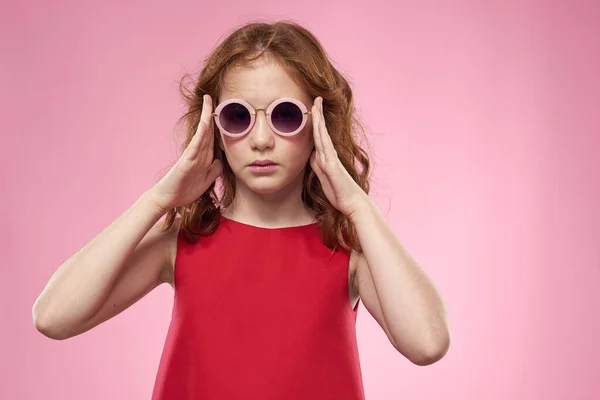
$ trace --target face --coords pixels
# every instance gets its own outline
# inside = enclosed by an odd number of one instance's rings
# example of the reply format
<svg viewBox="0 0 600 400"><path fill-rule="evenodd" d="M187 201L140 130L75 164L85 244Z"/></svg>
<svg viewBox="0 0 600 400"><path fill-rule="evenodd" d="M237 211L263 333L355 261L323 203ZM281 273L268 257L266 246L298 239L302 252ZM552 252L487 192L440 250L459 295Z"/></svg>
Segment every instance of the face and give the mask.
<svg viewBox="0 0 600 400"><path fill-rule="evenodd" d="M293 190L302 185L303 174L313 147L312 118L308 113L306 124L303 129L293 136L281 136L271 129L264 111L257 110L254 126L247 134L236 138L221 134L223 148L228 162L236 177L237 185L244 185L255 193L270 194L286 190ZM284 69L274 60L262 56L249 66L230 68L224 78L224 84L218 98L219 104L230 99L243 99L256 109L266 109L274 101L281 98L291 98L301 101L309 111L313 104L311 97L291 79ZM256 161L267 159L277 164L269 169L259 169L250 165Z"/></svg>

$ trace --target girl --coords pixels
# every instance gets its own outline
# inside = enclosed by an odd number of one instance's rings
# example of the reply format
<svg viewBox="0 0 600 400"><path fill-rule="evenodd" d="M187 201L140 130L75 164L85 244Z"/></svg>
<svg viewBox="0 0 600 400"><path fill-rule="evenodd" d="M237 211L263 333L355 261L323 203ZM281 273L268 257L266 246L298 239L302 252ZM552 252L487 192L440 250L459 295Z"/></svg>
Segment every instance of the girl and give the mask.
<svg viewBox="0 0 600 400"><path fill-rule="evenodd" d="M360 299L385 332L395 349L417 365L427 365L440 359L448 349L450 337L442 300L433 284L404 249L369 197L369 160L365 151L357 144L352 91L347 81L332 65L317 38L296 23L280 22L272 24L252 23L235 30L208 57L192 92L185 96L190 109L182 118L189 126L182 156L168 173L120 217L58 268L37 300L33 310L36 328L49 338L64 339L83 333L120 313L162 283L169 283L174 289L173 313L154 386L153 399L364 399L364 393L356 340L355 323Z"/></svg>

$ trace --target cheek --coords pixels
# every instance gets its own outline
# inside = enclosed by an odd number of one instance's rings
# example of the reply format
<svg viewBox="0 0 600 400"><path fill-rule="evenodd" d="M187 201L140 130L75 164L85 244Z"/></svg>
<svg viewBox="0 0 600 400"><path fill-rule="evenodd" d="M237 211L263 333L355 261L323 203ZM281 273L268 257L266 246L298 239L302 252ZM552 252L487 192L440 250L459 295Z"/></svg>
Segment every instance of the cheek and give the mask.
<svg viewBox="0 0 600 400"><path fill-rule="evenodd" d="M223 144L223 150L225 154L230 165L233 167L237 166L238 164L242 162L244 152L242 140L237 140L229 138L225 138L222 142Z"/></svg>
<svg viewBox="0 0 600 400"><path fill-rule="evenodd" d="M315 144L314 137L314 132L312 127L312 123L305 128L305 130L304 135L305 133L304 139L302 142L303 146L308 153L310 154Z"/></svg>
<svg viewBox="0 0 600 400"><path fill-rule="evenodd" d="M307 161L312 151L314 142L311 135L307 135L299 138L299 140L287 143L285 154L290 155L286 158L293 163L298 165L303 164Z"/></svg>

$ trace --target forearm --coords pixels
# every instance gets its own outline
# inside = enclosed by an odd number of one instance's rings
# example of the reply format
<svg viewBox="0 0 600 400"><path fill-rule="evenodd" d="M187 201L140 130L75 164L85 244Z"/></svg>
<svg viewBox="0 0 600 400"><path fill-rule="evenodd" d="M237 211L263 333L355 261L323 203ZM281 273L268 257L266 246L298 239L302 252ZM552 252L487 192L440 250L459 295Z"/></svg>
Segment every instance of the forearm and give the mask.
<svg viewBox="0 0 600 400"><path fill-rule="evenodd" d="M356 229L369 269L385 321L398 347L409 349L418 349L423 354L438 354L445 351L449 345L450 335L443 301L431 280L413 259L400 242L371 199L367 195L359 208L350 218Z"/></svg>
<svg viewBox="0 0 600 400"><path fill-rule="evenodd" d="M164 214L160 208L155 205L151 196L146 192L126 211L84 246L67 259L53 274L33 306L33 315L36 325L47 326L60 322L60 326L68 326L76 324L92 316L102 305L122 271L127 259L150 229Z"/></svg>

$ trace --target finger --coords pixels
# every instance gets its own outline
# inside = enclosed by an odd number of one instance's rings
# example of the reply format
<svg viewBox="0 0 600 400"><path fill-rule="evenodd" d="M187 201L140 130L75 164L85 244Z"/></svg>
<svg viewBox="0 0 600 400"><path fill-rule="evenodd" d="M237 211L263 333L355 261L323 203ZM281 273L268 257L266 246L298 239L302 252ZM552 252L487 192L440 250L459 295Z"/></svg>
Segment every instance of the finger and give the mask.
<svg viewBox="0 0 600 400"><path fill-rule="evenodd" d="M332 160L337 156L333 143L329 134L327 130L322 106L322 100L321 98L319 110L321 118L320 119L320 127L319 131L321 136L325 155L327 159Z"/></svg>
<svg viewBox="0 0 600 400"><path fill-rule="evenodd" d="M200 149L204 131L206 130L206 126L200 118L200 120L193 136L184 151L184 153L188 158L192 160L197 158Z"/></svg>
<svg viewBox="0 0 600 400"><path fill-rule="evenodd" d="M325 161L323 150L323 145L320 133L320 125L319 123L320 115L318 107L318 98L317 98L313 107L312 114L313 121L314 143L315 141L316 154L317 160L321 162Z"/></svg>
<svg viewBox="0 0 600 400"><path fill-rule="evenodd" d="M218 159L215 159L209 167L208 166L207 173L207 179L211 181L211 182L215 180L217 177L221 175L223 170L223 166L222 162Z"/></svg>
<svg viewBox="0 0 600 400"><path fill-rule="evenodd" d="M315 101L311 109L311 113L313 132L313 137L315 149L318 151L319 147L318 136L317 127L318 129L318 116L317 114L318 110L316 104L316 98Z"/></svg>
<svg viewBox="0 0 600 400"><path fill-rule="evenodd" d="M208 140L207 149L212 153L214 146L214 123L212 114L214 108L212 99L210 95L206 95L206 118L205 120L207 125L205 134Z"/></svg>
<svg viewBox="0 0 600 400"><path fill-rule="evenodd" d="M198 136L198 144L194 154L196 158L201 157L208 158L204 156L210 151L211 153L213 148L212 120L211 122L212 106L212 102L209 95L204 95L203 107L199 125L196 135Z"/></svg>
<svg viewBox="0 0 600 400"><path fill-rule="evenodd" d="M321 168L320 168L319 164L316 160L316 152L312 152L310 159L310 162L311 166L321 185L323 187L324 183L327 182L327 178L325 174Z"/></svg>
<svg viewBox="0 0 600 400"><path fill-rule="evenodd" d="M312 152L310 158L309 157L310 164L313 170L318 177L320 177L320 175L321 171L316 160L317 155L317 151L316 150Z"/></svg>
<svg viewBox="0 0 600 400"><path fill-rule="evenodd" d="M323 100L321 96L317 104L318 128L320 144L321 144L321 161L325 164L328 160L329 156L328 158L327 143L325 138L324 123L324 118L321 109L322 102Z"/></svg>
<svg viewBox="0 0 600 400"><path fill-rule="evenodd" d="M201 117L201 121L202 121L208 126L211 119L212 109L212 100L210 95L206 94L203 97L203 105Z"/></svg>

